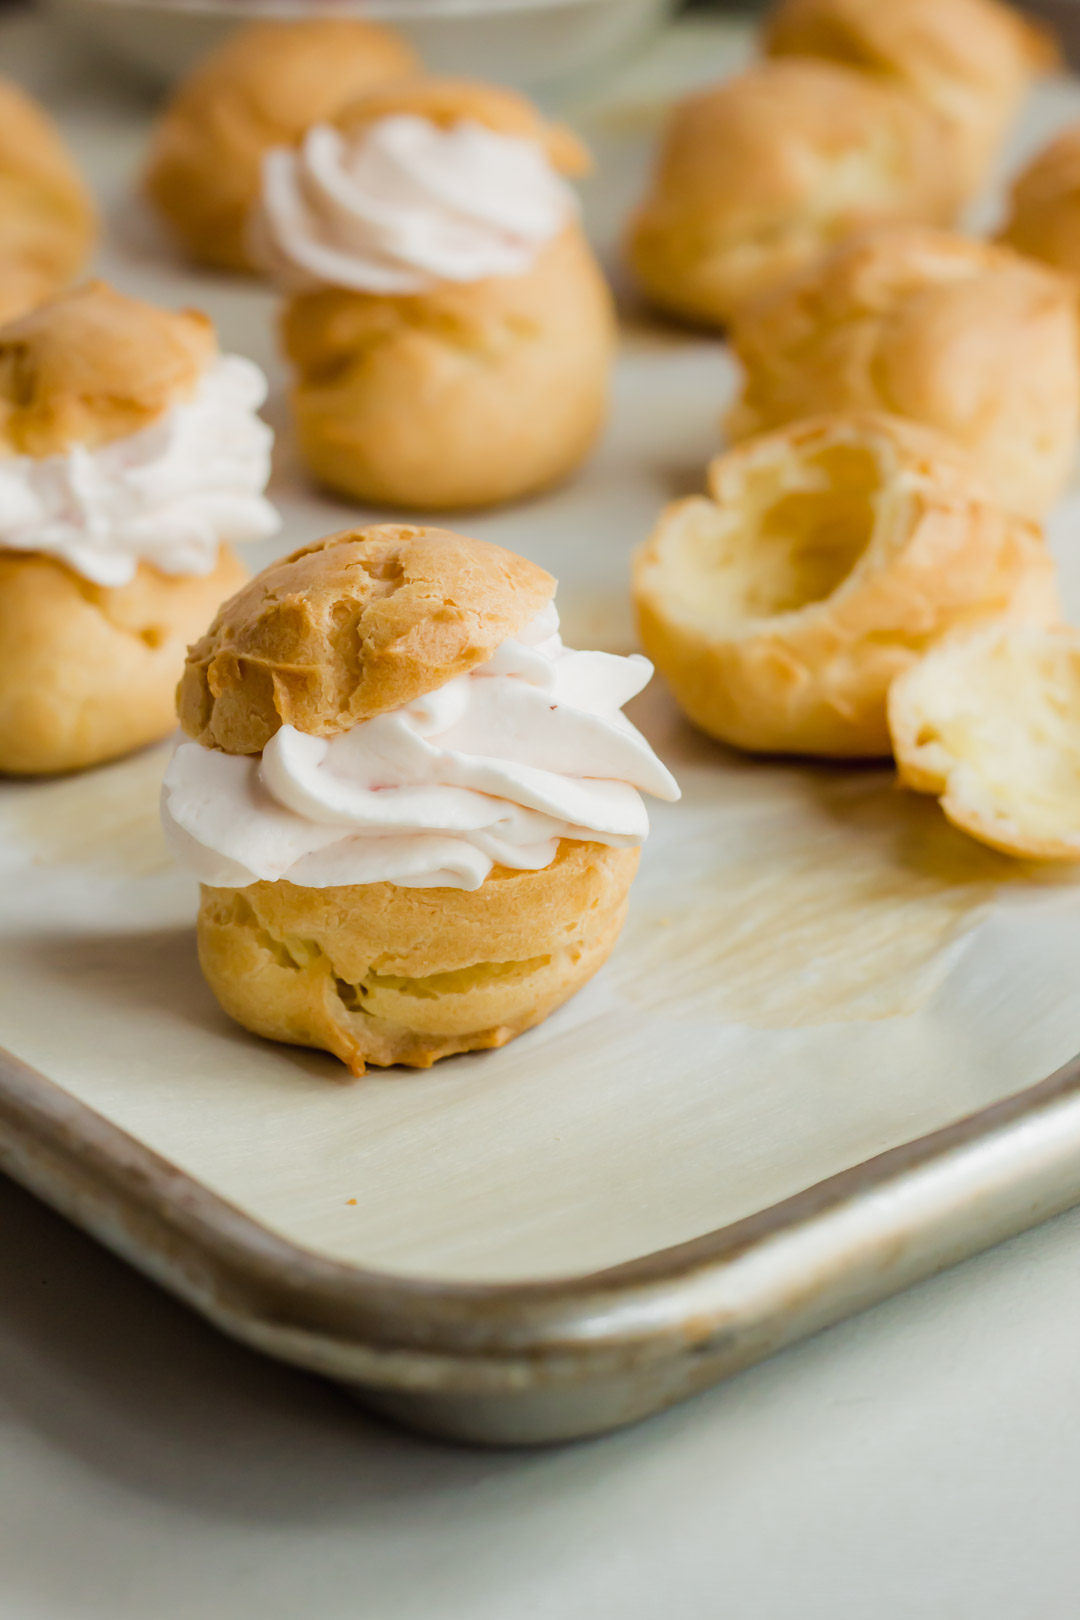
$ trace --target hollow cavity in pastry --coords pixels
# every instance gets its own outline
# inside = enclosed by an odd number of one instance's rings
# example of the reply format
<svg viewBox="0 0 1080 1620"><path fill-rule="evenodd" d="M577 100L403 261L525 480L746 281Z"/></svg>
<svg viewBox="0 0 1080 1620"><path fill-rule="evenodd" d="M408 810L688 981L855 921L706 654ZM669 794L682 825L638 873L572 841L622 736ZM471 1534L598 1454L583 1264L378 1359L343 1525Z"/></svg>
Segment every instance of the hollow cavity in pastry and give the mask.
<svg viewBox="0 0 1080 1620"><path fill-rule="evenodd" d="M90 254L97 232L96 210L87 189L54 124L44 109L14 84L0 78L0 326L61 291L82 270Z"/></svg>
<svg viewBox="0 0 1080 1620"><path fill-rule="evenodd" d="M953 638L931 651L896 682L889 694L889 724L901 780L913 789L937 796L948 819L973 837L1010 855L1041 860L1080 862L1080 632L1070 627L1042 628L996 624L969 636Z"/></svg>
<svg viewBox="0 0 1080 1620"><path fill-rule="evenodd" d="M1054 566L1037 527L999 511L947 440L892 418L837 417L797 424L739 447L713 462L708 476L712 499L690 499L670 506L634 562L634 594L643 645L690 719L711 735L746 749L837 756L879 756L890 752L885 702L889 685L923 650L955 627L1002 615L1048 623L1058 616Z"/></svg>
<svg viewBox="0 0 1080 1620"><path fill-rule="evenodd" d="M1042 516L1059 496L1070 477L1080 416L1080 369L1075 292L1065 278L1007 248L910 226L880 228L846 244L778 290L742 310L731 336L744 376L742 392L728 418L728 431L737 440L819 412L886 411L941 430L962 448L1001 503L1028 516Z"/></svg>
<svg viewBox="0 0 1080 1620"><path fill-rule="evenodd" d="M236 31L183 81L165 110L154 133L143 184L149 199L189 254L199 262L231 270L253 270L247 239L247 219L258 194L262 156L273 146L295 142L311 124L332 118L354 99L378 84L412 74L418 64L409 46L389 30L354 18L319 17L300 20L255 22Z"/></svg>
<svg viewBox="0 0 1080 1620"><path fill-rule="evenodd" d="M628 246L631 262L649 300L673 315L708 324L726 325L741 306L798 271L850 234L881 220L950 222L956 212L958 189L936 115L887 84L830 62L796 59L769 62L680 102L671 117L649 195L631 223Z"/></svg>
<svg viewBox="0 0 1080 1620"><path fill-rule="evenodd" d="M940 116L951 139L954 158L968 196L976 192L1035 75L1057 64L1057 52L1049 32L999 0L904 0L894 5L880 0L781 0L765 23L765 48L772 56L819 57L848 65L885 83L903 88Z"/></svg>
<svg viewBox="0 0 1080 1620"><path fill-rule="evenodd" d="M652 674L648 661L563 648L549 574L501 548L444 531L382 525L338 535L270 567L226 605L203 641L192 648L177 701L191 743L180 745L165 776L162 810L169 845L204 885L199 944L207 977L226 1010L257 1034L327 1048L361 1074L365 1063L426 1065L448 1053L499 1045L545 1016L598 968L615 941L648 819L639 793L677 799L674 780L620 711Z"/></svg>

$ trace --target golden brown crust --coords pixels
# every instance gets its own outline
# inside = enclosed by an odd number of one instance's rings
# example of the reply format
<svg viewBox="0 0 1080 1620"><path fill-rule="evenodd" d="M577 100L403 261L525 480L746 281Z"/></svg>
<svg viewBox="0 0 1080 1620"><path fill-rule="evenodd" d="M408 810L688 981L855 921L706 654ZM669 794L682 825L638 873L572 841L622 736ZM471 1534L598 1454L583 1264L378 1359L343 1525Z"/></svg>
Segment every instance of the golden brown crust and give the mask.
<svg viewBox="0 0 1080 1620"><path fill-rule="evenodd" d="M0 79L0 323L6 322L60 291L82 269L92 249L97 230L96 211L89 194L55 126L43 108L11 82Z"/></svg>
<svg viewBox="0 0 1080 1620"><path fill-rule="evenodd" d="M907 95L845 67L824 61L793 59L768 62L681 102L672 114L649 197L632 222L629 241L630 258L647 295L660 307L684 318L723 326L746 300L775 285L854 232L883 219L947 223L955 214L959 186L941 142L940 120Z"/></svg>
<svg viewBox="0 0 1080 1620"><path fill-rule="evenodd" d="M437 529L386 524L338 533L270 565L222 607L207 633L191 647L176 701L184 731L204 744L237 754L258 753L282 723L313 735L330 736L436 689L489 657L500 643L520 630L552 597L556 582L540 567L493 544Z"/></svg>
<svg viewBox="0 0 1080 1620"><path fill-rule="evenodd" d="M996 495L1013 510L1040 517L1060 494L1070 475L1080 414L1080 364L1075 292L1064 278L1007 248L910 225L878 229L842 246L781 289L747 307L733 326L732 341L744 372L744 389L726 424L732 437L740 439L819 412L858 410L887 411L939 429L964 448Z"/></svg>
<svg viewBox="0 0 1080 1620"><path fill-rule="evenodd" d="M214 573L203 578L170 578L143 564L129 585L113 588L96 586L45 555L0 550L0 771L24 775L67 771L97 764L168 735L175 727L174 694L187 643L206 623L224 596L237 589L248 573L234 553L222 547Z"/></svg>
<svg viewBox="0 0 1080 1620"><path fill-rule="evenodd" d="M830 417L799 423L740 446L715 462L709 472L713 498L685 501L668 509L634 563L634 593L643 645L693 722L715 737L750 750L838 756L880 756L890 752L885 699L891 681L950 630L999 616L1050 623L1058 614L1053 562L1037 527L1005 514L985 499L982 485L946 440L893 418Z"/></svg>
<svg viewBox="0 0 1080 1620"><path fill-rule="evenodd" d="M333 120L339 129L347 133L389 116L411 113L445 129L465 121L476 123L495 132L534 141L543 146L553 167L572 177L587 173L591 161L586 147L567 126L546 122L532 103L512 90L478 81L420 76L405 82L381 86L357 98Z"/></svg>
<svg viewBox="0 0 1080 1620"><path fill-rule="evenodd" d="M272 146L293 144L311 124L333 119L344 107L373 86L415 72L417 59L403 40L386 29L355 19L321 17L298 21L262 21L239 29L184 80L168 105L154 133L144 184L147 195L191 255L200 262L234 270L253 270L246 239L247 217L258 193L261 155Z"/></svg>
<svg viewBox="0 0 1080 1620"><path fill-rule="evenodd" d="M614 320L610 292L580 231L574 225L547 247L527 273L466 284L443 284L430 293L392 298L331 288L294 298L283 313L283 340L298 373L292 397L302 454L319 481L355 500L419 510L462 510L517 498L561 480L588 454L604 422L614 350Z"/></svg>
<svg viewBox="0 0 1080 1620"><path fill-rule="evenodd" d="M1080 862L1080 631L1063 625L1046 628L998 624L969 635L950 638L911 667L889 690L889 728L901 782L917 791L937 796L948 819L962 831L1004 853L1030 860Z"/></svg>
<svg viewBox="0 0 1080 1620"><path fill-rule="evenodd" d="M210 320L196 311L171 312L117 293L104 282L91 282L0 329L0 453L42 457L58 453L77 443L93 448L130 434L150 424L178 400L188 397L216 353L216 341Z"/></svg>
<svg viewBox="0 0 1080 1620"><path fill-rule="evenodd" d="M954 137L955 154L969 195L979 187L989 163L1035 74L1057 64L1058 53L1048 32L998 0L904 0L900 5L881 0L781 0L766 24L765 49L774 56L819 57L841 63L906 90L942 117Z"/></svg>
<svg viewBox="0 0 1080 1620"><path fill-rule="evenodd" d="M1019 251L1049 264L1075 278L1080 277L1080 123L1064 130L1042 150L1014 182L1010 197L1010 215L1001 233L1001 239Z"/></svg>
<svg viewBox="0 0 1080 1620"><path fill-rule="evenodd" d="M607 958L622 926L639 852L564 840L553 863L539 872L513 872L498 867L478 890L402 888L389 883L321 889L262 882L240 890L203 888L199 919L199 954L204 974L225 1012L254 1033L271 1039L329 1050L359 1076L368 1064L425 1067L453 1053L498 1047L544 1019L591 977Z"/></svg>

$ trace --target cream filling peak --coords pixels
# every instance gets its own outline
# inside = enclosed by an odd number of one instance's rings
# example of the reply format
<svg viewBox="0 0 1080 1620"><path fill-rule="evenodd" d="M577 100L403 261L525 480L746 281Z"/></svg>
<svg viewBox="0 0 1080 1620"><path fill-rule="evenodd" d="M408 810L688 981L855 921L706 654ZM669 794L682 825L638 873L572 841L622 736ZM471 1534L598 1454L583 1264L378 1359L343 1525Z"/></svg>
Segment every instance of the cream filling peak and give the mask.
<svg viewBox="0 0 1080 1620"><path fill-rule="evenodd" d="M277 531L281 520L263 493L270 476L273 431L256 414L266 395L266 380L256 364L239 356L222 356L204 373L191 400L175 404L148 427L92 450L78 443L63 453L40 458L20 456L0 460L0 547L50 554L96 584L113 588L130 582L142 560L168 575L206 575L215 568L220 544L261 539Z"/></svg>
<svg viewBox="0 0 1080 1620"><path fill-rule="evenodd" d="M274 148L264 157L262 194L250 231L255 259L290 291L330 286L387 295L420 293L443 281L464 282L524 273L577 210L576 198L535 141L497 133L468 120L446 129L416 115L393 115L348 136L328 125L313 125L298 148Z"/></svg>
<svg viewBox="0 0 1080 1620"><path fill-rule="evenodd" d="M680 797L676 782L620 709L653 675L648 659L564 649L553 603L514 640L502 644L488 662L405 706L325 740L282 726L259 757L233 756L192 743L180 744L165 776L163 814L167 835L178 858L209 886L241 887L256 881L282 879L311 888L389 881L401 886L478 888L496 864L533 871L551 864L562 837L632 848L647 836L648 820L640 790L670 802Z"/></svg>

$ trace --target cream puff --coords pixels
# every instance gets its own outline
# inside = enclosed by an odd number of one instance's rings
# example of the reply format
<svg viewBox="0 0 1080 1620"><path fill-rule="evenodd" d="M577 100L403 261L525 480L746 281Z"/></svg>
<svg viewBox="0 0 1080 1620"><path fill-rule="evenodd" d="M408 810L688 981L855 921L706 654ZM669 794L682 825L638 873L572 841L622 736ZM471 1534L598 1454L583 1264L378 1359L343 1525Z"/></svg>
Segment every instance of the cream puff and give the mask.
<svg viewBox="0 0 1080 1620"><path fill-rule="evenodd" d="M995 624L968 636L952 638L930 652L895 682L889 693L889 725L901 782L918 791L938 796L947 819L969 835L1005 853L1029 859L1080 862L1080 632L1066 625L1049 628Z"/></svg>
<svg viewBox="0 0 1080 1620"><path fill-rule="evenodd" d="M1036 75L1058 64L1058 52L1049 32L999 0L781 0L765 24L765 49L773 56L822 58L849 66L891 86L902 88L939 115L950 138L953 159L968 197L980 188L998 148Z"/></svg>
<svg viewBox="0 0 1080 1620"><path fill-rule="evenodd" d="M96 211L87 190L55 126L43 108L14 84L0 79L0 325L59 293L83 268L93 248L97 230Z"/></svg>
<svg viewBox="0 0 1080 1620"><path fill-rule="evenodd" d="M615 338L611 297L578 223L576 200L561 174L581 169L586 155L566 130L544 124L531 105L511 93L480 85L434 80L372 94L330 124L314 125L298 147L269 153L251 237L260 259L290 295L282 320L284 347L297 372L292 399L301 453L315 477L334 492L359 502L419 509L463 509L512 500L560 481L587 455L604 421Z"/></svg>
<svg viewBox="0 0 1080 1620"><path fill-rule="evenodd" d="M955 216L958 188L937 117L901 92L845 67L812 59L768 62L681 101L670 118L649 195L631 223L627 251L648 300L664 311L695 322L724 327L749 299L776 285L864 226L886 220L948 223Z"/></svg>
<svg viewBox="0 0 1080 1620"><path fill-rule="evenodd" d="M999 238L1020 252L1053 266L1075 280L1080 277L1080 123L1063 130L1019 175L1011 188L1009 214Z"/></svg>
<svg viewBox="0 0 1080 1620"><path fill-rule="evenodd" d="M842 757L885 756L891 751L885 700L891 682L953 628L1001 617L1044 624L1057 619L1058 603L1053 562L1037 527L992 505L961 456L940 436L897 419L837 415L794 424L735 448L709 468L710 498L687 499L668 508L634 563L634 594L642 644L689 718L709 735L747 750Z"/></svg>
<svg viewBox="0 0 1080 1620"><path fill-rule="evenodd" d="M741 314L731 338L744 373L743 391L726 424L736 440L817 413L854 410L886 411L937 428L961 446L999 500L1012 510L1039 518L1053 505L1069 480L1080 422L1080 371L1075 293L1066 279L1006 248L916 227L879 229L848 244Z"/></svg>
<svg viewBox="0 0 1080 1620"><path fill-rule="evenodd" d="M176 238L196 262L236 271L252 270L246 234L248 216L259 192L261 158L269 148L297 140L308 126L330 118L367 89L417 71L416 58L407 43L389 30L354 18L321 16L300 20L263 20L238 29L181 83L156 126L144 177L144 192Z"/></svg>
<svg viewBox="0 0 1080 1620"><path fill-rule="evenodd" d="M277 515L262 494L270 471L271 430L255 415L266 388L260 371L247 360L219 354L211 322L193 311L167 312L92 283L0 329L0 772L27 774L64 771L101 762L168 734L175 724L174 695L187 644L204 629L217 607L247 576L230 543L264 537L277 529Z"/></svg>
<svg viewBox="0 0 1080 1620"><path fill-rule="evenodd" d="M203 885L197 935L203 972L224 1010L249 1030L274 1040L326 1049L359 1076L368 1064L425 1067L448 1054L500 1046L543 1019L594 975L615 945L648 822L639 789L670 801L679 796L675 782L620 710L652 675L646 659L566 650L559 639L553 579L536 565L491 544L437 529L383 525L332 536L273 564L224 605L207 634L191 648L177 700L186 735L165 776L162 813L169 843Z"/></svg>

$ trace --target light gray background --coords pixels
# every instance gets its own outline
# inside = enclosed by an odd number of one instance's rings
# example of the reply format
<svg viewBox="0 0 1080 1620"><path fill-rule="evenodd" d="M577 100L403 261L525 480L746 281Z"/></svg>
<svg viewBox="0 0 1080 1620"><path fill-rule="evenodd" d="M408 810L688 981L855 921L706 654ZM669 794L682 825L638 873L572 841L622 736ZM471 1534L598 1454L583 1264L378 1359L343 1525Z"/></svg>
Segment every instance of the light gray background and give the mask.
<svg viewBox="0 0 1080 1620"><path fill-rule="evenodd" d="M454 1451L380 1426L335 1390L232 1346L19 1191L0 1182L0 1614L7 1620L632 1620L1074 1620L1080 1606L1080 1288L1080 1212L1060 1219L764 1364L668 1414L609 1439L536 1453Z"/></svg>

